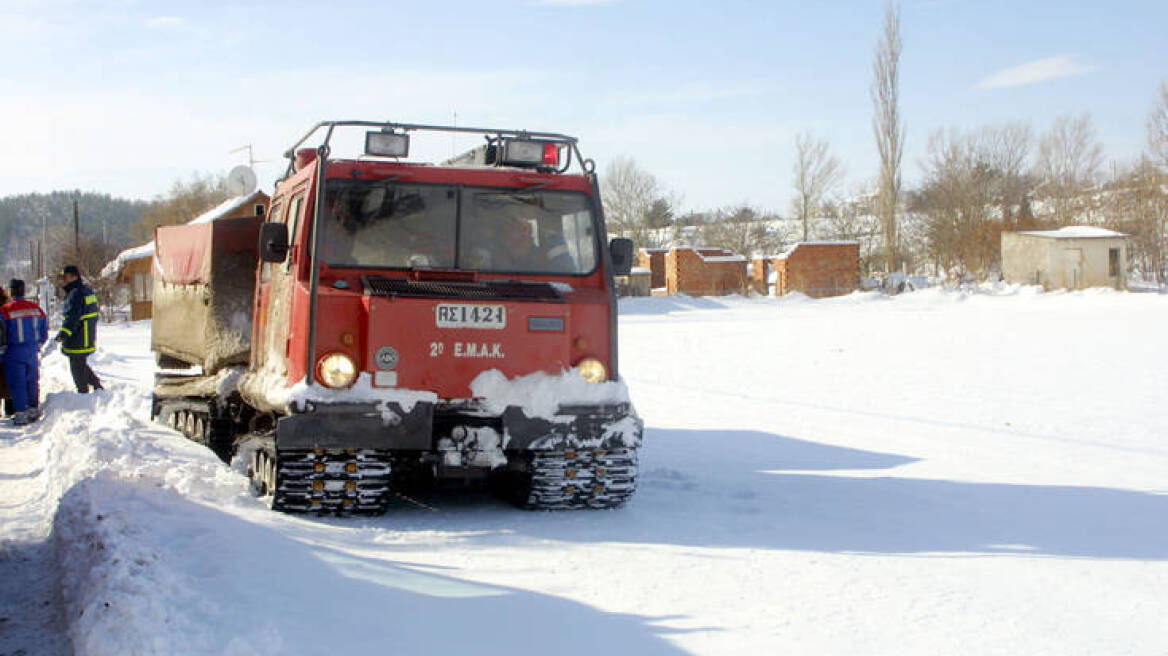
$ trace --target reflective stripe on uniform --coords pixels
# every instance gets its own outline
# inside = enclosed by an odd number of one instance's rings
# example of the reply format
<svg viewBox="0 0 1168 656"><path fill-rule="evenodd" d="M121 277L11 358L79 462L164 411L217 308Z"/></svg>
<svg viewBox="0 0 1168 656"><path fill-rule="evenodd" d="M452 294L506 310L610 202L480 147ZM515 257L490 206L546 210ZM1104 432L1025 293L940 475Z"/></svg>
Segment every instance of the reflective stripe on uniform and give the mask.
<svg viewBox="0 0 1168 656"><path fill-rule="evenodd" d="M72 331L67 328L63 326L59 329L67 335L72 336Z"/></svg>
<svg viewBox="0 0 1168 656"><path fill-rule="evenodd" d="M89 295L85 297L85 303L88 304L96 304L98 301L96 295Z"/></svg>
<svg viewBox="0 0 1168 656"><path fill-rule="evenodd" d="M69 354L78 354L91 353L95 351L95 347L90 346L92 347L77 349L62 348L62 352Z"/></svg>
<svg viewBox="0 0 1168 656"><path fill-rule="evenodd" d="M82 320L90 318L94 318L99 316L99 313L95 312L93 313L85 314L80 316L79 319Z"/></svg>

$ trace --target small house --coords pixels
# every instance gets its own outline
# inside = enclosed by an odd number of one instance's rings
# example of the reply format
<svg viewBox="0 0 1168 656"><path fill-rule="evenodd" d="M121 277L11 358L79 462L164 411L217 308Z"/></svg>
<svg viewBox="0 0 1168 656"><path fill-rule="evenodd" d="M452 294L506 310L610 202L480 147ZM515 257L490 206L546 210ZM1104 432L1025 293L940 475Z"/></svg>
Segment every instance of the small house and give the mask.
<svg viewBox="0 0 1168 656"><path fill-rule="evenodd" d="M1002 275L1006 282L1017 284L1036 284L1048 289L1082 289L1090 287L1110 287L1121 289L1126 286L1127 247L1125 234L1097 227L1085 226L1071 226L1047 231L1003 232L1001 236Z"/></svg>

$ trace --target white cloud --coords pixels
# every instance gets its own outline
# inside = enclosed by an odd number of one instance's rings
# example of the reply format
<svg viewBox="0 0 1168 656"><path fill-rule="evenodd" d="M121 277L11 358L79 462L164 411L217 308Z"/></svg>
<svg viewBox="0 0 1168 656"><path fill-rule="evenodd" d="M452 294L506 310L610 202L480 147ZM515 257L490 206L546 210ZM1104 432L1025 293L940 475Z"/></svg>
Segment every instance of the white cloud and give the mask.
<svg viewBox="0 0 1168 656"><path fill-rule="evenodd" d="M1099 70L1097 66L1077 62L1072 57L1060 56L1032 61L1024 64L996 72L978 82L975 88L981 89L1000 88L1029 85L1054 79L1081 75Z"/></svg>

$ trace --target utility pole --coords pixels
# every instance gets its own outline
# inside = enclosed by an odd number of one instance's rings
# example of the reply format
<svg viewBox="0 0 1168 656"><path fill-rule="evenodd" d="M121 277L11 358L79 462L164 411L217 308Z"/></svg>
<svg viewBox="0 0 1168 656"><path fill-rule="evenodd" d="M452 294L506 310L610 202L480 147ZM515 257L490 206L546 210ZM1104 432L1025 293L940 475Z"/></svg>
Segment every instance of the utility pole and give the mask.
<svg viewBox="0 0 1168 656"><path fill-rule="evenodd" d="M78 196L75 192L73 207L73 216L75 239L74 257L76 258L80 256L79 237L79 203Z"/></svg>

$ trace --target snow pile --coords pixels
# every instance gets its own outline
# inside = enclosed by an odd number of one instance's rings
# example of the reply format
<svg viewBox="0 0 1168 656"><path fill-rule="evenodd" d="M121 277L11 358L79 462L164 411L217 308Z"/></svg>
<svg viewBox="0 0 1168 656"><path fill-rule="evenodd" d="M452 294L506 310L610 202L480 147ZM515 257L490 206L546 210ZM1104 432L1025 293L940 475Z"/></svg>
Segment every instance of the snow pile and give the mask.
<svg viewBox="0 0 1168 656"><path fill-rule="evenodd" d="M49 392L43 403L45 418L27 429L29 436L45 444L45 501L58 509L52 519L52 537L58 570L57 575L69 637L77 654L180 653L219 653L222 640L207 631L207 601L197 599L199 573L186 570L189 562L170 556L177 549L214 553L218 545L197 543L198 528L160 535L155 531L179 516L186 525L191 503L219 506L255 506L246 482L205 449L148 420L151 400L137 383L130 389L109 371L135 374L149 366L148 356L132 360L105 349L91 359L110 390L81 396L69 390L67 363L57 351L42 360L42 388ZM141 327L117 328L102 326L104 339L128 337L140 348L143 343Z"/></svg>
<svg viewBox="0 0 1168 656"><path fill-rule="evenodd" d="M480 400L484 407L489 413L500 414L509 406L521 407L528 417L554 418L561 406L571 405L616 404L629 402L628 389L623 381L608 381L600 383L588 383L573 370L554 375L541 372L510 379L497 369L481 372L470 384L473 396Z"/></svg>
<svg viewBox="0 0 1168 656"><path fill-rule="evenodd" d="M174 432L145 424L149 409L140 403L127 404L125 396L100 393L84 396L59 392L46 399L47 414L40 427L51 444L54 490L61 502L53 524L62 600L76 654L175 653L212 653L219 638L205 630L219 612L197 593L199 572L184 571L191 564L168 556L176 550L190 549L207 556L219 552L221 535L212 541L197 525L184 526L178 533L156 534L166 516L191 518L191 503L218 506L254 504L245 482L205 449L179 438Z"/></svg>

